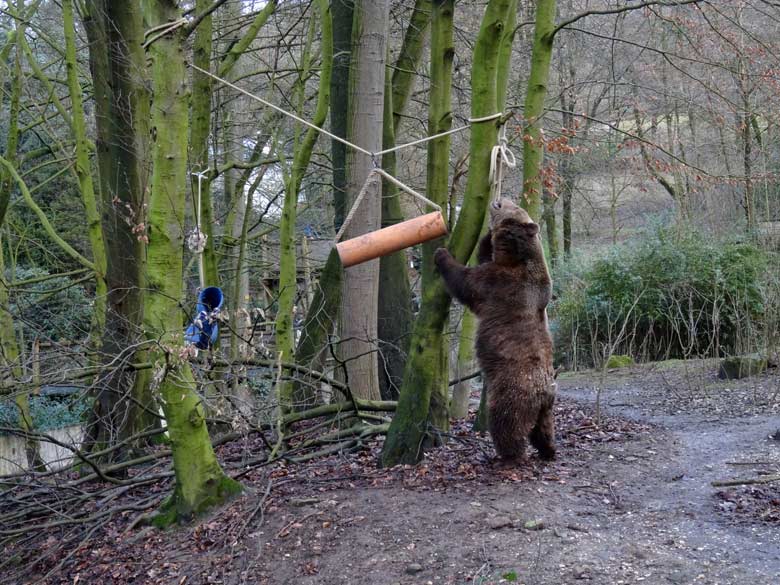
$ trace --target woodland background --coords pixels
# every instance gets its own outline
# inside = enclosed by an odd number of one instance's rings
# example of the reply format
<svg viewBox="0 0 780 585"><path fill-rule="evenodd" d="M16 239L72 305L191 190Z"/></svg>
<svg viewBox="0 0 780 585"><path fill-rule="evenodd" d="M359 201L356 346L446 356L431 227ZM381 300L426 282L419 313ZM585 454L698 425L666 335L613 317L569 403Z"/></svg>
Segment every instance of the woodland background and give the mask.
<svg viewBox="0 0 780 585"><path fill-rule="evenodd" d="M503 194L523 202L540 225L557 297L548 309L559 368L605 370L617 355L638 361L755 355L760 363L777 351L780 316L780 117L780 8L770 1L621 2L580 0L400 1L198 1L18 0L0 3L0 101L0 220L2 384L0 434L22 441L22 456L5 456L0 488L15 495L3 509L0 541L10 546L34 517L58 526L60 513L87 524L95 513L73 510L118 488L174 479L171 498L135 505L159 525L190 518L241 490L230 462L219 462L212 446L253 437L258 451L240 465L264 465L283 457L291 463L358 448L373 436L386 434L382 464L419 462L426 448L446 440L451 421L466 417L477 368L473 361L474 316L451 304L431 263L432 252L445 243L465 263L483 227L489 158L502 122L519 165L505 171ZM343 271L331 250L333 240L374 162L444 207L452 236ZM386 183L369 192L344 237L375 230L426 211ZM222 287L225 307L207 316L222 333L215 347L199 351L182 340L203 286ZM464 125L466 130L372 160L267 107L245 91L373 152ZM502 111L500 122L467 122Z"/></svg>

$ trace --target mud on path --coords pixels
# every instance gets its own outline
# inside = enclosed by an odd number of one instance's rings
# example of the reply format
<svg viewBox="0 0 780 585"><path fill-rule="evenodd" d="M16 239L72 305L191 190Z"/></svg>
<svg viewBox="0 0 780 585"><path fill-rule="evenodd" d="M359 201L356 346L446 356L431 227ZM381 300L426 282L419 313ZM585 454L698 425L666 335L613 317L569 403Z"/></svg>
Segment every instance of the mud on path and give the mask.
<svg viewBox="0 0 780 585"><path fill-rule="evenodd" d="M162 533L149 529L127 532L122 524L107 528L99 545L78 550L47 583L146 583L371 584L483 584L507 582L531 584L729 584L774 585L780 584L780 483L715 489L710 481L780 472L780 441L769 438L780 426L780 375L776 372L738 382L718 382L712 361L637 367L601 375L561 376L557 413L559 457L555 463L544 464L534 456L524 467L502 470L493 463L490 442L471 433L467 422L457 425L448 444L431 452L422 466L376 469L379 441L367 452L318 460L304 466L257 469L242 479L251 491L198 525ZM595 399L600 386L601 419L595 424Z"/></svg>

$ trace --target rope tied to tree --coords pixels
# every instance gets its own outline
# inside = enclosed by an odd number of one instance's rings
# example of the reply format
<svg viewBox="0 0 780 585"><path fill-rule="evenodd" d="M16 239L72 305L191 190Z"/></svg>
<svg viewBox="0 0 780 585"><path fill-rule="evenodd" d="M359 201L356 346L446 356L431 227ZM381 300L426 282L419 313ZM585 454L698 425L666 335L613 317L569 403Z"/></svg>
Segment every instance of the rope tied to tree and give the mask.
<svg viewBox="0 0 780 585"><path fill-rule="evenodd" d="M468 129L474 124L500 120L499 143L493 150L491 157L491 190L494 197L499 198L504 165L511 168L515 166L515 159L508 147L506 138L504 112L499 112L486 116L467 119L469 124L376 152L372 152L337 135L242 88L194 64L189 64L189 67L250 98L346 146L371 158L373 165L364 182L334 240L334 244L338 244L354 217L361 203L373 186L383 178L404 192L425 203L439 213L439 223L446 234L446 226L441 215L442 210L441 206L417 192L382 169L377 162L380 156L424 143Z"/></svg>
<svg viewBox="0 0 780 585"><path fill-rule="evenodd" d="M186 240L187 245L190 251L198 255L198 260L200 284L201 288L205 287L203 263L203 253L205 249L208 237L201 229L202 222L201 217L202 193L202 181L208 174L208 168L204 171L191 173L192 176L196 176L198 183L196 199L195 214L196 224L195 229L191 231Z"/></svg>
<svg viewBox="0 0 780 585"><path fill-rule="evenodd" d="M508 140L506 136L506 124L502 123L500 128L496 145L492 149L491 154L489 174L490 192L490 199L491 203L496 202L502 197L502 184L504 168L516 168L516 160L514 154L508 146Z"/></svg>
<svg viewBox="0 0 780 585"><path fill-rule="evenodd" d="M332 133L325 129L304 119L299 116L260 97L194 64L189 64L189 67L250 98L332 139L345 145L354 150L370 157L375 161L382 155L424 143L468 129L473 124L487 122L504 118L504 113L500 112L479 118L469 118L466 125L383 150L376 152L372 152L362 147Z"/></svg>

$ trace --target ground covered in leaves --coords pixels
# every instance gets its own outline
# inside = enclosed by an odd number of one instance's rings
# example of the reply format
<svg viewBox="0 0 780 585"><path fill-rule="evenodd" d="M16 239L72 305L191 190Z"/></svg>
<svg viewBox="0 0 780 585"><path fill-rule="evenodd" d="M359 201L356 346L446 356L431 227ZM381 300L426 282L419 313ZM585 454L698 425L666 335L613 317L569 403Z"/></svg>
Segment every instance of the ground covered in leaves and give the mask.
<svg viewBox="0 0 780 585"><path fill-rule="evenodd" d="M533 457L526 466L507 470L495 464L489 439L471 433L469 421L456 424L446 445L432 450L422 466L378 469L375 464L382 440L377 438L362 452L335 455L303 464L242 469L242 462L262 454L262 442L236 441L220 446L220 456L250 490L227 507L194 525L165 532L130 527L144 508L139 500L157 501L168 487L164 482L118 494L110 501L90 504L116 509L74 546L61 550L62 534L53 528L35 567L5 565L0 582L91 583L427 584L508 582L557 585L563 583L736 584L777 585L780 572L780 482L713 487L710 482L734 479L758 480L780 473L780 442L771 437L780 426L777 370L738 382L718 382L715 362L689 362L629 368L615 372L561 376L557 412L559 458L549 465ZM23 538L3 551L5 559L26 545Z"/></svg>

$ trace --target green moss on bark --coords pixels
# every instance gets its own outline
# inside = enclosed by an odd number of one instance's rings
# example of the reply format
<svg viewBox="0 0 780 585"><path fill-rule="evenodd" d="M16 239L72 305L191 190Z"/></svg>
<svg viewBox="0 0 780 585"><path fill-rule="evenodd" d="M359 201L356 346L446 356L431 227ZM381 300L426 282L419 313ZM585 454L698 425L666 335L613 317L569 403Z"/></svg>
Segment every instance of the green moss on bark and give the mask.
<svg viewBox="0 0 780 585"><path fill-rule="evenodd" d="M385 466L417 462L423 457L423 447L429 428L429 416L432 394L439 381L439 365L443 327L449 315L450 299L440 278L436 276L423 291L422 307L415 325L410 346L410 353L396 415L390 428L382 451L381 464ZM474 249L481 229L488 199L490 155L491 149L497 138L497 125L493 123L483 123L472 126L470 148L470 167L463 207L450 239L449 249L460 262L466 262ZM497 112L497 75L501 41L508 26L514 26L506 20L516 0L491 0L487 6L475 47L472 74L472 117L482 117Z"/></svg>
<svg viewBox="0 0 780 585"><path fill-rule="evenodd" d="M165 415L172 451L175 476L175 489L168 506L163 509L162 517L185 521L213 506L240 490L240 486L225 476L215 456L205 422L203 408L186 355L181 330L182 316L178 307L183 293L183 263L184 223L189 99L183 50L183 31L179 29L156 40L149 48L153 93L152 109L153 165L148 221L149 227L149 243L147 249L147 279L149 290L145 298L144 327L148 339L154 341L149 358L158 365L154 378L159 384L158 391ZM177 2L166 0L146 0L144 6L151 26L174 21L181 17Z"/></svg>
<svg viewBox="0 0 780 585"><path fill-rule="evenodd" d="M544 157L544 148L541 124L541 118L544 113L544 102L546 97L552 51L554 24L556 9L556 0L539 0L537 4L535 28L530 70L523 113L526 122L525 137L523 144L523 204L534 221L540 221L543 189L542 168Z"/></svg>

